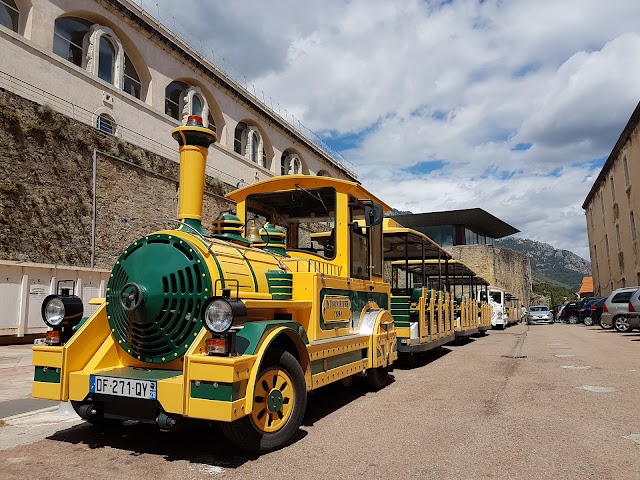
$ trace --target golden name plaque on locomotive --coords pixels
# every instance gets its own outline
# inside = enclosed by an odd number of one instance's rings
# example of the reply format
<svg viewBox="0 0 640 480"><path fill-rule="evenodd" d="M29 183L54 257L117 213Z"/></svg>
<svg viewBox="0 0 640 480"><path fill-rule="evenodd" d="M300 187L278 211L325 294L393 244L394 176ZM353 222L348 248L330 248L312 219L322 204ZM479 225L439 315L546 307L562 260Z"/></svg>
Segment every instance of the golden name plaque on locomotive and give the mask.
<svg viewBox="0 0 640 480"><path fill-rule="evenodd" d="M328 295L324 297L322 305L322 317L325 322L345 322L351 320L351 301L349 297L345 296L336 296Z"/></svg>

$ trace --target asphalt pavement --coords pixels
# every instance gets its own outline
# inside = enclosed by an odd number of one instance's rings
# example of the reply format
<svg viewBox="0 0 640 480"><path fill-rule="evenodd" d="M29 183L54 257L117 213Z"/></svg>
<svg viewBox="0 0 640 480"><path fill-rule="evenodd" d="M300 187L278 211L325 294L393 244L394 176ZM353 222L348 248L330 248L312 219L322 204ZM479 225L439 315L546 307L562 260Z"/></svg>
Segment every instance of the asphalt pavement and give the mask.
<svg viewBox="0 0 640 480"><path fill-rule="evenodd" d="M62 411L28 414L8 419L0 429L0 471L3 479L43 478L62 479L89 476L94 479L135 478L237 479L296 478L349 479L353 478L488 479L640 479L640 420L636 409L640 387L640 333L623 334L594 327L558 324L529 326L519 325L458 346L448 346L425 356L417 366L396 367L387 386L378 392L370 392L358 381L352 387L328 386L310 395L306 419L294 443L278 451L262 456L249 456L233 449L216 428L200 424L164 434L152 426L130 425L108 430L97 429Z"/></svg>
<svg viewBox="0 0 640 480"><path fill-rule="evenodd" d="M11 345L7 346L0 346L0 420L12 416L59 405L59 402L31 398L31 385L33 380L34 370L32 363L31 345Z"/></svg>

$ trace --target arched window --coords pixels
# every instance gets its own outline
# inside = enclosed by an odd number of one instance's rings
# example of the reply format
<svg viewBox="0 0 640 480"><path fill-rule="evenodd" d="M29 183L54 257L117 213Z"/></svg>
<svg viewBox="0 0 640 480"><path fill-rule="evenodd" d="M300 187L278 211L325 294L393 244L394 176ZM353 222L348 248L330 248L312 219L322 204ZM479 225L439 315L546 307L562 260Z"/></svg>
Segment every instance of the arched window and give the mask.
<svg viewBox="0 0 640 480"><path fill-rule="evenodd" d="M300 159L296 154L286 150L281 157L281 175L285 175L302 174L302 163Z"/></svg>
<svg viewBox="0 0 640 480"><path fill-rule="evenodd" d="M54 29L54 39L53 52L70 62L80 67L83 67L84 50L83 43L85 38L91 27L92 23L84 19L72 17L65 17L56 19Z"/></svg>
<svg viewBox="0 0 640 480"><path fill-rule="evenodd" d="M236 127L234 135L234 151L239 154L245 157L247 160L266 168L267 166L267 158L262 137L257 127L248 125L240 121Z"/></svg>
<svg viewBox="0 0 640 480"><path fill-rule="evenodd" d="M116 50L108 36L102 35L99 41L98 77L109 83L114 83L116 58Z"/></svg>
<svg viewBox="0 0 640 480"><path fill-rule="evenodd" d="M140 99L141 91L141 84L138 74L131 61L124 51L123 45L111 29L77 17L62 17L55 20L53 52L79 67L135 97Z"/></svg>
<svg viewBox="0 0 640 480"><path fill-rule="evenodd" d="M209 112L207 119L207 123L206 127L215 132L217 136L218 133L216 129L215 121L211 113ZM220 140L218 137L216 141L219 142Z"/></svg>
<svg viewBox="0 0 640 480"><path fill-rule="evenodd" d="M181 102L182 93L189 88L186 83L178 81L173 81L165 88L165 113L177 120L181 120L181 113L182 109Z"/></svg>
<svg viewBox="0 0 640 480"><path fill-rule="evenodd" d="M0 24L14 31L14 32L18 32L19 20L19 11L14 0L0 0Z"/></svg>
<svg viewBox="0 0 640 480"><path fill-rule="evenodd" d="M116 123L113 118L108 115L103 113L97 116L96 121L96 128L104 133L111 135L115 135L116 131Z"/></svg>
<svg viewBox="0 0 640 480"><path fill-rule="evenodd" d="M259 145L259 141L257 131L253 131L249 133L250 155L250 160L254 163L258 163Z"/></svg>
<svg viewBox="0 0 640 480"><path fill-rule="evenodd" d="M180 81L173 81L167 87L165 91L165 113L170 116L186 124L189 115L196 115L200 116L208 122L209 114L209 109L208 104L200 88L192 86Z"/></svg>
<svg viewBox="0 0 640 480"><path fill-rule="evenodd" d="M195 115L202 116L203 110L203 103L201 99L198 95L194 95L192 99L192 103L191 108L192 115Z"/></svg>
<svg viewBox="0 0 640 480"><path fill-rule="evenodd" d="M130 95L140 99L141 95L141 83L137 72L133 64L125 52L124 58L125 64L124 69L124 73L123 90Z"/></svg>
<svg viewBox="0 0 640 480"><path fill-rule="evenodd" d="M234 134L234 151L242 156L244 154L242 142L242 135L247 128L246 124L242 122L237 124Z"/></svg>

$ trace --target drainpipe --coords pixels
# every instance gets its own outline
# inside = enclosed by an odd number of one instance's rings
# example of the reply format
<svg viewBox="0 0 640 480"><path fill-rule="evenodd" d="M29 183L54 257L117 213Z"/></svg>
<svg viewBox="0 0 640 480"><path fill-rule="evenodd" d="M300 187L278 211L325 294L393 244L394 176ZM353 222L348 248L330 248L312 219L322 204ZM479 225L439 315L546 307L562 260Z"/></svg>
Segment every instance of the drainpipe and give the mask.
<svg viewBox="0 0 640 480"><path fill-rule="evenodd" d="M97 174L97 151L94 147L92 158L92 222L91 226L92 230L91 235L91 257L90 264L91 268L95 268L95 260L96 238L96 222L97 214L96 210L97 184L96 180Z"/></svg>

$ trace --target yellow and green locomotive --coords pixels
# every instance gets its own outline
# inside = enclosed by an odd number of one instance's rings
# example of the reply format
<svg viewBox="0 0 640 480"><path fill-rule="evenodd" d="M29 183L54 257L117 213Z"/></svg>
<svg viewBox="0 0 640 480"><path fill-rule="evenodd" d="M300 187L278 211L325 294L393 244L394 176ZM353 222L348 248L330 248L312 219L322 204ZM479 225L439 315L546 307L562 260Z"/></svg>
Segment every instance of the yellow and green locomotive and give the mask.
<svg viewBox="0 0 640 480"><path fill-rule="evenodd" d="M190 117L188 123L172 132L180 147L180 185L177 229L151 232L124 249L113 267L105 297L94 314L82 320L82 306L72 294L49 295L42 306L43 319L51 328L47 345L33 346L33 397L70 401L79 415L94 424L131 420L156 424L162 429L170 429L186 418L219 421L223 432L238 447L254 451L269 451L289 442L303 421L308 391L364 373L373 388L385 386L389 366L397 357L396 329L390 310L390 288L383 278L383 213L390 208L356 183L331 178L296 175L278 177L236 190L228 196L237 203L237 212L222 215L207 233L201 222L207 149L215 140L215 133L203 127L199 117Z"/></svg>

